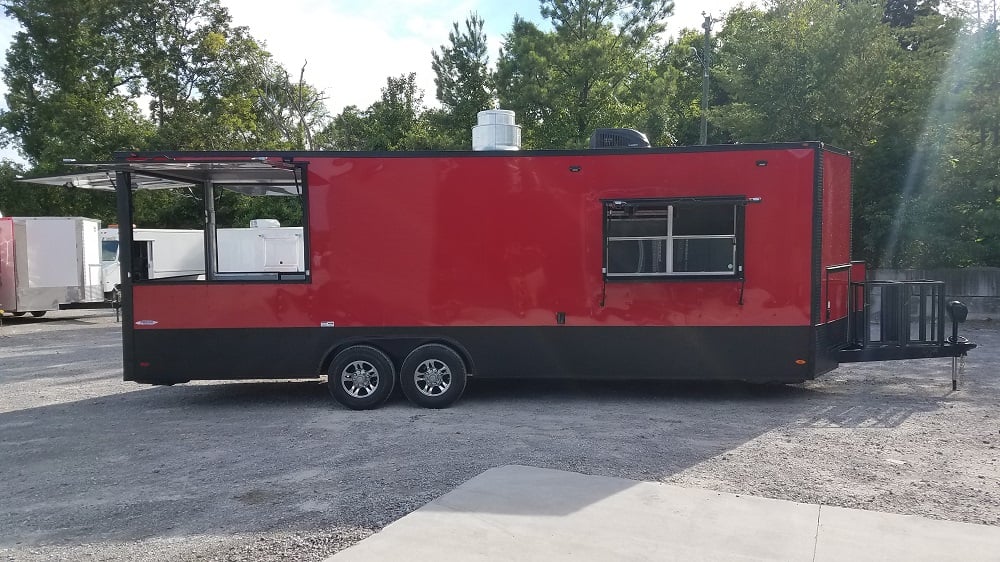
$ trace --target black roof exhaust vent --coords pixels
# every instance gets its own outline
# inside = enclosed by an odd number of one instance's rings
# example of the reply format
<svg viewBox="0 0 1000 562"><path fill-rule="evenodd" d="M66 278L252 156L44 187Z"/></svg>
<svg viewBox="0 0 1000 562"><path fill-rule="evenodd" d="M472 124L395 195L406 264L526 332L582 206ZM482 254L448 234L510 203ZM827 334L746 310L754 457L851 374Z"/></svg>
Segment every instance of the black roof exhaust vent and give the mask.
<svg viewBox="0 0 1000 562"><path fill-rule="evenodd" d="M633 129L615 128L604 128L595 130L590 139L589 148L594 149L621 148L649 148L650 144L645 134Z"/></svg>

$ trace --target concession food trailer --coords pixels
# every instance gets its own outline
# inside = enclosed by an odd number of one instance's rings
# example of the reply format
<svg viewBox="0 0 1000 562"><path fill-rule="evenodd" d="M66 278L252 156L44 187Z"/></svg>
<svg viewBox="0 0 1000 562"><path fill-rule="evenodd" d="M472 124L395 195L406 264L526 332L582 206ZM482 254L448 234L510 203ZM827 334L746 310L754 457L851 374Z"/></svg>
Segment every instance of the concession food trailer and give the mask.
<svg viewBox="0 0 1000 562"><path fill-rule="evenodd" d="M118 225L133 225L133 200L140 189L185 189L204 205L204 273L154 279L144 274L142 249L131 228L119 226L121 252L125 380L153 385L211 379L327 378L331 395L351 409L381 406L397 383L412 402L425 407L447 407L461 396L467 378L688 379L794 383L812 379L850 361L962 356L975 345L956 336L963 306L945 303L943 284L935 282L874 282L866 279L864 264L851 261L851 155L817 142L796 143L556 151L418 152L231 152L119 153L112 162L89 165L79 173L31 181L117 190ZM243 197L276 196L301 212L303 260L292 269L249 271L227 270L217 222L224 191Z"/></svg>

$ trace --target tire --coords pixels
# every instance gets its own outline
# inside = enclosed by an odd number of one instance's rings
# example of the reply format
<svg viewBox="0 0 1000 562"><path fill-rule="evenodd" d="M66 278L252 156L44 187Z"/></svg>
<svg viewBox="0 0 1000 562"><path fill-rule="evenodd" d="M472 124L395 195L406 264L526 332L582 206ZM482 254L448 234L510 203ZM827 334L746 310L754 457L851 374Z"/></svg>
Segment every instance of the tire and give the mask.
<svg viewBox="0 0 1000 562"><path fill-rule="evenodd" d="M335 356L328 370L328 390L339 403L353 410L364 410L377 408L383 404L390 395L395 384L395 372L392 362L386 354L374 347L366 345L356 345L344 349Z"/></svg>
<svg viewBox="0 0 1000 562"><path fill-rule="evenodd" d="M46 313L48 311L33 311L29 314L31 314L31 316L36 318L43 317Z"/></svg>
<svg viewBox="0 0 1000 562"><path fill-rule="evenodd" d="M17 312L12 312L11 314L15 317L21 317L25 315L27 313L23 311L19 311Z"/></svg>
<svg viewBox="0 0 1000 562"><path fill-rule="evenodd" d="M461 397L466 385L467 372L463 359L452 349L442 344L426 344L415 349L409 354L403 363L400 374L400 385L404 395L413 403L424 408L445 408L451 405Z"/></svg>

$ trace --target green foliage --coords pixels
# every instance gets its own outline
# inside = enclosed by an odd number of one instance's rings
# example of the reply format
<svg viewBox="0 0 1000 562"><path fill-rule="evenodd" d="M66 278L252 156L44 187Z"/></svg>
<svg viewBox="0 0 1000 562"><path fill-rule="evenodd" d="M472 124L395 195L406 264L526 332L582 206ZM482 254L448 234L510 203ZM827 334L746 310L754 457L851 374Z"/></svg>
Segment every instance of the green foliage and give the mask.
<svg viewBox="0 0 1000 562"><path fill-rule="evenodd" d="M1000 44L996 21L966 34L952 50L949 62L938 86L918 140L918 148L910 162L902 199L893 222L894 229L887 240L887 262L894 264L917 264L931 266L1000 265Z"/></svg>
<svg viewBox="0 0 1000 562"><path fill-rule="evenodd" d="M703 77L702 54L704 42L704 31L686 29L681 31L679 37L667 46L665 67L658 78L665 85L659 89L666 92L662 109L665 128L664 134L673 134L675 144L688 145L698 144L700 140L701 104ZM709 108L723 104L726 98L723 90L713 84L710 88ZM710 121L708 139L710 144L717 142L725 142L729 138L721 136ZM712 47L714 52L716 43L713 36Z"/></svg>
<svg viewBox="0 0 1000 562"><path fill-rule="evenodd" d="M7 63L3 70L4 79L8 87L7 110L0 113L0 123L7 141L18 141L22 152L35 169L41 172L55 171L64 157L84 159L106 159L115 149L140 145L150 132L132 96L121 90L128 81L128 59L119 47L122 30L118 24L120 11L100 0L86 0L79 2L52 2L41 0L21 0L4 3L6 14L21 23L23 29L16 33L7 55Z"/></svg>
<svg viewBox="0 0 1000 562"><path fill-rule="evenodd" d="M551 23L552 31L542 31L537 25L516 16L511 32L506 35L496 70L496 83L501 107L516 110L523 127L523 141L526 146L538 148L582 147L594 129L602 127L632 127L658 122L654 117L661 108L658 94L665 90L666 83L656 81L664 53L657 43L657 36L664 31L663 21L672 11L672 2L665 0L541 0L541 15Z"/></svg>
<svg viewBox="0 0 1000 562"><path fill-rule="evenodd" d="M423 92L416 85L416 75L411 73L394 78L388 77L380 99L363 111L354 106L348 106L335 118L326 133L336 148L342 150L377 151L422 150L448 148L452 140L440 131L433 128L432 121L441 119L441 114L429 113L423 109Z"/></svg>
<svg viewBox="0 0 1000 562"><path fill-rule="evenodd" d="M884 115L883 110L890 101L885 85L891 78L894 62L892 57L898 46L882 22L881 10L867 1L811 0L778 0L768 12L753 8L737 9L730 14L719 37L720 47L714 74L729 97L729 102L713 112L713 122L730 132L737 141L776 141L821 140L842 146L859 147L871 142Z"/></svg>
<svg viewBox="0 0 1000 562"><path fill-rule="evenodd" d="M117 150L187 150L306 149L325 144L317 135L331 120L322 94L305 82L305 66L296 83L244 29L232 26L227 10L216 0L83 0L69 3L56 0L9 0L3 4L5 12L22 26L8 52L3 78L8 86L7 110L0 113L0 128L7 146L18 146L35 175L64 171L63 159L106 160ZM107 194L80 194L64 190L12 185L1 176L4 212L55 215L83 215L110 220L114 213L113 197ZM136 212L146 225L200 225L201 213L183 193L165 192L136 198ZM26 205L27 192L36 204Z"/></svg>
<svg viewBox="0 0 1000 562"><path fill-rule="evenodd" d="M17 178L24 176L25 171L21 165L4 160L0 165L0 211L6 216L53 216L52 209L61 209L60 215L71 216L82 216L96 218L106 222L114 222L114 209L109 194L86 190L52 187L32 186L17 182Z"/></svg>
<svg viewBox="0 0 1000 562"><path fill-rule="evenodd" d="M878 262L891 228L913 140L916 116L923 115L926 108L926 75L915 80L906 76L905 52L883 18L883 9L864 0L777 0L770 9L742 8L731 11L719 36L720 45L713 74L728 98L710 112L710 120L737 142L771 142L819 140L854 151L859 172L855 176L855 257Z"/></svg>
<svg viewBox="0 0 1000 562"><path fill-rule="evenodd" d="M442 45L440 53L432 50L432 67L436 76L435 81L437 98L443 106L443 111L435 112L428 116L435 129L440 131L450 148L471 149L471 129L477 122L477 112L495 107L496 94L492 73L489 68L487 38L483 30L484 21L473 12L465 21L464 32L456 21L449 35L450 45Z"/></svg>
<svg viewBox="0 0 1000 562"><path fill-rule="evenodd" d="M1000 113L996 94L998 61L988 62L989 40L984 37L973 42L959 19L937 12L937 2L893 1L880 5L861 0L777 0L766 10L742 7L730 13L719 36L719 52L713 72L727 99L711 112L713 122L739 142L821 140L854 150L856 158L854 205L855 256L881 266L947 266L998 263L996 157L988 142L996 137L989 128Z"/></svg>

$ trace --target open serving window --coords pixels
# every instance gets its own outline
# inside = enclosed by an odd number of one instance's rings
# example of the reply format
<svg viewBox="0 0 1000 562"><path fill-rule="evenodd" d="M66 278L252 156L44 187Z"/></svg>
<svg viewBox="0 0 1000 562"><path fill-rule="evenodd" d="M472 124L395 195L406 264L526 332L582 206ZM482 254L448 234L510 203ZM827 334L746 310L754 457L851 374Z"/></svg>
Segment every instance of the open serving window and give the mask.
<svg viewBox="0 0 1000 562"><path fill-rule="evenodd" d="M288 159L255 156L205 160L176 161L168 157L107 163L79 164L86 172L23 180L27 182L87 189L117 191L119 223L133 228L107 229L105 247L116 244L130 252L117 252L117 257L128 264L128 276L134 283L255 281L298 282L307 280L309 275L306 164L293 162ZM175 224L143 224L143 217L136 214L136 201L141 198L144 208L160 204L178 206L178 218ZM164 197L160 190L176 190L176 195Z"/></svg>

